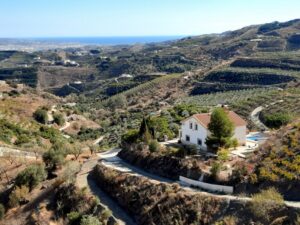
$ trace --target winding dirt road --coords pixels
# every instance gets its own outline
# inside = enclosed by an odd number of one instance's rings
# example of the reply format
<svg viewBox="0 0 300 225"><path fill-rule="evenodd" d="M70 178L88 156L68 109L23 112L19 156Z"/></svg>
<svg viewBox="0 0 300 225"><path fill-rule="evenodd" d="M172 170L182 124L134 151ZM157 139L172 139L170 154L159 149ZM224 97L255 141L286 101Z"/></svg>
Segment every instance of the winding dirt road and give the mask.
<svg viewBox="0 0 300 225"><path fill-rule="evenodd" d="M97 156L85 162L82 167L80 172L77 175L76 179L76 183L79 188L87 187L89 192L91 193L99 198L101 203L104 207L108 209L112 212L113 216L117 221L120 225L136 225L136 224L128 214L112 199L104 192L97 186L94 180L90 178L89 174L93 169L99 162L99 157Z"/></svg>
<svg viewBox="0 0 300 225"><path fill-rule="evenodd" d="M102 164L106 166L117 170L123 172L129 173L133 175L146 177L147 178L156 183L158 182L175 183L175 181L170 180L144 171L138 168L127 163L117 156L118 152L119 154L120 149L114 149L107 152L101 153L98 154L98 158L99 157ZM184 189L188 191L191 191L211 196L228 200L235 200L244 201L246 202L251 200L251 198L247 197L242 197L231 195L227 195L217 194L211 193L197 189L195 189L188 187L184 184L180 182L176 182L177 183ZM300 202L297 202L285 201L285 204L290 207L299 208L300 208Z"/></svg>

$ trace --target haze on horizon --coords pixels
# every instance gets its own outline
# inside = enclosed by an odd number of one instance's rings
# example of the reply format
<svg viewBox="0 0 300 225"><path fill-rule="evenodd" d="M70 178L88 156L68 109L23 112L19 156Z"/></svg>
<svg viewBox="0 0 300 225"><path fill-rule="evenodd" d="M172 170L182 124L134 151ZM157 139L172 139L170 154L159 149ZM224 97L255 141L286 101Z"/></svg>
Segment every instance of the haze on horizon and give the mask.
<svg viewBox="0 0 300 225"><path fill-rule="evenodd" d="M0 37L18 38L27 37L73 37L128 36L173 36L196 35L211 33L219 33L224 31L237 29L248 25L265 23L275 21L287 21L299 17L300 0L254 0L250 1L230 0L212 0L208 1L192 0L149 0L145 1L135 0L113 0L109 1L99 0L42 0L10 0L1 2L0 19Z"/></svg>

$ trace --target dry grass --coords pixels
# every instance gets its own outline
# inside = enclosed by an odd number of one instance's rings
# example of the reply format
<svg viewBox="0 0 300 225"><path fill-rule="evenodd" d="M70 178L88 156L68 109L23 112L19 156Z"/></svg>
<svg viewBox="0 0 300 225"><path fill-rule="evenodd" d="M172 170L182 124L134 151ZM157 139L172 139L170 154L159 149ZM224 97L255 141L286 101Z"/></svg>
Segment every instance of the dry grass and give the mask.
<svg viewBox="0 0 300 225"><path fill-rule="evenodd" d="M25 169L27 166L33 164L31 163L36 163L36 160L22 159L14 159L11 161L5 158L1 157L0 160L0 192L4 190L11 181L16 177L18 173Z"/></svg>
<svg viewBox="0 0 300 225"><path fill-rule="evenodd" d="M51 99L47 99L37 95L35 94L29 93L27 94L21 95L17 97L7 97L3 98L0 102L0 113L3 114L14 122L21 123L28 122L26 123L31 122L28 120L32 120L32 115L35 110L42 106L49 106L55 104L55 100Z"/></svg>

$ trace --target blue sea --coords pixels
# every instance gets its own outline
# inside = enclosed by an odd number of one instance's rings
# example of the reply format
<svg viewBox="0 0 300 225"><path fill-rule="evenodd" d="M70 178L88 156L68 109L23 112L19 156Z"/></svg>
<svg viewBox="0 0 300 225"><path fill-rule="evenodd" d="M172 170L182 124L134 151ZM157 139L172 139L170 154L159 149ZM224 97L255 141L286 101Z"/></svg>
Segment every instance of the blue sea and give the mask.
<svg viewBox="0 0 300 225"><path fill-rule="evenodd" d="M93 45L126 45L137 44L154 43L168 41L176 40L185 37L183 36L140 36L138 37L68 37L46 38L28 38L27 40L40 42L51 43L59 43L72 44Z"/></svg>

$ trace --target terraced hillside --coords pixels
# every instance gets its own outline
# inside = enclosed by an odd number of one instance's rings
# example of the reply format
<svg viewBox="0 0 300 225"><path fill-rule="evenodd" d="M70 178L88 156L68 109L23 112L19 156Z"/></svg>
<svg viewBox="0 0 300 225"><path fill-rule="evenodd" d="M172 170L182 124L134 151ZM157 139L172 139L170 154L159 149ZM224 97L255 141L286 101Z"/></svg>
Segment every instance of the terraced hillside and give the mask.
<svg viewBox="0 0 300 225"><path fill-rule="evenodd" d="M184 103L196 105L201 106L215 106L219 104L223 104L232 105L242 101L248 102L252 99L260 99L263 101L270 100L279 93L279 91L273 88L257 88L253 89L247 89L243 90L227 91L210 94L196 95L184 98L178 100L178 103Z"/></svg>
<svg viewBox="0 0 300 225"><path fill-rule="evenodd" d="M273 69L292 70L299 71L300 69L300 59L296 58L295 59L289 58L284 58L284 56L280 57L280 55L278 55L273 58L268 58L272 56L270 53L269 55L265 55L265 57L260 56L256 57L248 57L240 58L234 61L231 65L233 67L257 68L268 68Z"/></svg>
<svg viewBox="0 0 300 225"><path fill-rule="evenodd" d="M0 61L4 60L10 57L15 53L17 52L15 51L1 51L0 54Z"/></svg>
<svg viewBox="0 0 300 225"><path fill-rule="evenodd" d="M211 73L206 77L205 77L204 81L209 82L207 81L213 82L230 83L256 85L272 85L276 84L287 83L296 80L295 78L300 74L296 72L285 71L276 69L277 70L265 68L255 69L231 67L232 68L227 68L219 71L215 71Z"/></svg>
<svg viewBox="0 0 300 225"><path fill-rule="evenodd" d="M151 108L153 105L157 105L161 102L167 101L172 102L180 95L182 95L186 91L183 87L188 82L183 78L184 74L168 74L170 75L159 76L155 76L158 78L152 78L148 76L147 80L140 81L128 80L124 82L118 82L120 83L106 81L106 84L101 85L105 88L101 90L95 90L88 93L80 96L79 101L79 105L85 107L89 107L94 109L98 109L117 101L121 98L124 98L126 102L126 107L134 108L138 104L140 109L145 109L145 107ZM121 90L117 93L105 99L104 97L108 95L104 93L109 91L113 84L122 86L124 88L131 83L133 87L123 91ZM158 107L153 107L152 110L153 112Z"/></svg>
<svg viewBox="0 0 300 225"><path fill-rule="evenodd" d="M298 36L300 20L295 20L284 23L273 23L246 27L239 30L218 34L189 37L170 42L142 45L124 46L94 47L72 48L58 51L52 50L33 53L4 51L0 53L0 68L7 69L27 66L37 68L38 74L38 86L44 90L50 90L58 94L67 95L73 93L78 94L82 93L91 96L91 89L97 94L99 90L105 88L102 81L117 78L123 74L129 74L135 77L155 73L182 73L191 71L197 74L205 68L213 68L215 65L239 57L228 69L216 71L206 78L206 82L215 84L198 84L198 90L192 94L199 94L230 90L243 89L248 81L253 85L276 84L292 80L285 71L265 71L266 68L297 71L299 67L299 57L286 59L281 56L270 61L268 57L253 58L251 55L261 52L282 52L299 49ZM73 60L78 63L79 67L55 66L51 64L60 64L65 60ZM129 83L112 92L108 91L108 96L130 89L136 86ZM66 86L76 81L80 81L84 84L77 90ZM256 70L241 71L234 67L253 68ZM242 83L243 87L236 86L235 83ZM262 71L255 69L261 67ZM28 81L31 86L33 81ZM245 59L250 55L251 59ZM1 79L9 79L7 76ZM27 77L23 79L35 79ZM20 83L25 80L19 79Z"/></svg>
<svg viewBox="0 0 300 225"><path fill-rule="evenodd" d="M132 97L139 94L149 91L154 91L156 87L157 88L159 84L163 84L168 82L168 81L182 77L182 74L172 74L164 76L163 76L148 82L142 84L128 90L124 92L121 94L127 97ZM117 97L117 96L118 95L114 96ZM114 98L113 96L112 98Z"/></svg>
<svg viewBox="0 0 300 225"><path fill-rule="evenodd" d="M36 87L37 85L38 80L37 77L37 70L34 68L21 67L19 68L5 68L1 69L0 67L0 80L4 80L13 82L18 83L22 83L27 85L31 87Z"/></svg>
<svg viewBox="0 0 300 225"><path fill-rule="evenodd" d="M299 51L294 51L290 52L281 52L273 53L267 52L261 53L257 53L247 57L239 57L227 66L214 69L205 76L198 78L191 92L191 96L181 98L177 101L191 104L195 104L201 106L214 106L218 104L228 104L246 119L248 118L251 111L259 106L264 106L270 115L280 112L290 112L292 117L298 116L300 108L299 103L300 54Z"/></svg>
<svg viewBox="0 0 300 225"><path fill-rule="evenodd" d="M37 69L34 67L32 67L31 63L35 55L30 53L14 51L0 51L0 80L4 80L13 82L18 83L22 83L32 87L36 87L37 85L38 80L37 75Z"/></svg>
<svg viewBox="0 0 300 225"><path fill-rule="evenodd" d="M211 107L215 106L219 104L224 104L228 105L235 111L245 119L249 122L249 128L255 128L254 124L251 123L250 116L251 112L257 107L262 106L266 108L262 111L268 113L269 115L275 114L279 112L288 112L291 116L293 118L300 116L300 95L298 86L293 88L282 89L272 88L258 88L242 90L220 92L212 94L199 95L182 98L177 101L177 103L184 103L196 105L203 107Z"/></svg>
<svg viewBox="0 0 300 225"><path fill-rule="evenodd" d="M281 100L283 97L280 90L290 86L295 86L299 79L300 53L297 49L297 35L300 25L300 19L284 23L275 23L251 26L238 30L219 34L190 37L175 41L162 43L141 45L123 46L73 48L58 51L52 50L29 54L24 61L32 63L32 68L37 68L38 74L38 85L41 89L50 91L62 96L68 96L66 100L77 103L75 108L95 120L111 127L116 126L114 130L121 130L120 126L126 130L128 125L124 120L136 121L141 118L143 113L151 114L173 105L175 101L180 102L187 102L203 106L214 106L218 104L228 104L241 114L244 118L248 118L250 112L256 107L274 100ZM3 53L3 59L0 63L0 67L8 66L8 62L17 64L22 54L17 52L10 55ZM66 59L77 61L77 66L59 65ZM38 64L30 60L35 54L39 57ZM161 78L152 78L153 74L160 74ZM131 75L125 79L121 79L122 75ZM296 103L291 107L297 107ZM294 47L290 48L292 42ZM179 75L174 75L175 71Z"/></svg>
<svg viewBox="0 0 300 225"><path fill-rule="evenodd" d="M21 66L25 66L25 64L31 64L33 60L36 56L36 54L32 53L16 51L0 51L0 68L13 68Z"/></svg>
<svg viewBox="0 0 300 225"><path fill-rule="evenodd" d="M300 77L300 52L298 51L296 52L274 53L261 53L246 57L240 57L235 60L227 67L222 68L218 70L213 71L207 75L204 79L204 81L209 82L234 83L254 85L269 85L285 83L295 80Z"/></svg>

